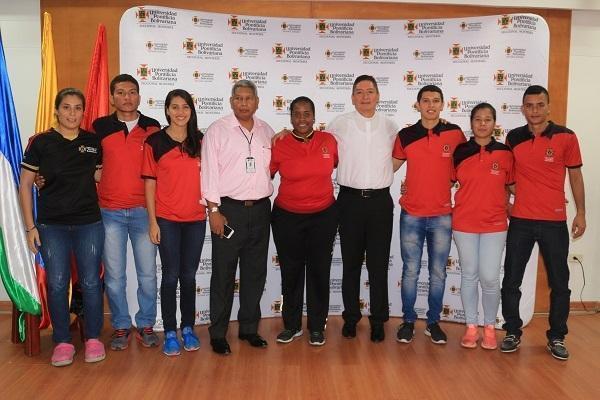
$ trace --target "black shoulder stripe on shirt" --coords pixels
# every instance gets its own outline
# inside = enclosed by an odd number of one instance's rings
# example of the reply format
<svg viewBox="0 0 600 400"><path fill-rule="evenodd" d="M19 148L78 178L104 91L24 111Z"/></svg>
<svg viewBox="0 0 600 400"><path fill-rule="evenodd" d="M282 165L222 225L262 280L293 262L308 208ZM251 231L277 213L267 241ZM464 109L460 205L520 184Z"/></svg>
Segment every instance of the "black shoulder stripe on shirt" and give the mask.
<svg viewBox="0 0 600 400"><path fill-rule="evenodd" d="M507 137L506 141L509 145L512 148L524 142L533 138L534 136L530 131L528 125L525 125L514 129L510 131ZM548 125L542 134L542 136L546 136L551 138L554 134L574 134L574 132L568 128L560 125L555 124L550 120Z"/></svg>
<svg viewBox="0 0 600 400"><path fill-rule="evenodd" d="M117 119L116 113L96 119L92 124L95 132L104 138L114 133L116 133L127 130L126 124ZM156 127L160 129L160 123L156 120L140 113L139 115L138 126L145 130L146 130L150 127Z"/></svg>
<svg viewBox="0 0 600 400"><path fill-rule="evenodd" d="M163 129L152 134L146 139L146 143L152 148L155 162L159 162L160 158L174 148L179 146L180 144L170 138L164 129Z"/></svg>
<svg viewBox="0 0 600 400"><path fill-rule="evenodd" d="M405 148L412 143L421 139L427 136L427 130L423 128L421 124L419 123L401 129L398 134L399 139L403 148Z"/></svg>
<svg viewBox="0 0 600 400"><path fill-rule="evenodd" d="M150 127L156 127L160 129L161 127L160 123L157 120L140 113L138 124L140 127L146 130Z"/></svg>
<svg viewBox="0 0 600 400"><path fill-rule="evenodd" d="M462 143L457 146L453 155L453 161L455 169L463 161L474 155L478 154L480 151L480 146L471 138L468 142ZM506 144L499 142L492 138L492 140L489 144L485 146L485 150L489 152L498 151L511 151L509 147Z"/></svg>
<svg viewBox="0 0 600 400"><path fill-rule="evenodd" d="M420 121L415 124L408 127L404 128L398 133L401 143L402 147L405 148L412 143L421 139L427 136L428 130L424 128ZM433 129L433 132L438 135L448 132L457 130L461 131L461 128L457 125L449 123L443 123L439 122Z"/></svg>

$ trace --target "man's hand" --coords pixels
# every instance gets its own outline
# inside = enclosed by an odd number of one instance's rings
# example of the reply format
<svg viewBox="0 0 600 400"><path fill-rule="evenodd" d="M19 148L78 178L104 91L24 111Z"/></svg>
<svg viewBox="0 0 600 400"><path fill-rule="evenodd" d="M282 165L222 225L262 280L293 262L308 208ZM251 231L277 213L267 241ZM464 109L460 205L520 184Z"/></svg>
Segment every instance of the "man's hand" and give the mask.
<svg viewBox="0 0 600 400"><path fill-rule="evenodd" d="M40 190L45 186L45 179L42 175L36 174L35 177L34 181L34 185Z"/></svg>
<svg viewBox="0 0 600 400"><path fill-rule="evenodd" d="M152 221L149 225L149 235L150 239L153 244L158 245L160 242L160 229L157 223Z"/></svg>
<svg viewBox="0 0 600 400"><path fill-rule="evenodd" d="M288 129L284 128L279 132L274 135L271 139L271 143L275 143L278 140L280 140L287 136L287 135L292 133L292 131Z"/></svg>
<svg viewBox="0 0 600 400"><path fill-rule="evenodd" d="M209 215L209 223L212 234L213 233L223 239L224 229L224 225L228 223L225 216L219 212L210 212Z"/></svg>
<svg viewBox="0 0 600 400"><path fill-rule="evenodd" d="M581 214L577 214L574 219L573 219L571 232L574 239L581 237L585 232L586 228L586 222L585 215Z"/></svg>

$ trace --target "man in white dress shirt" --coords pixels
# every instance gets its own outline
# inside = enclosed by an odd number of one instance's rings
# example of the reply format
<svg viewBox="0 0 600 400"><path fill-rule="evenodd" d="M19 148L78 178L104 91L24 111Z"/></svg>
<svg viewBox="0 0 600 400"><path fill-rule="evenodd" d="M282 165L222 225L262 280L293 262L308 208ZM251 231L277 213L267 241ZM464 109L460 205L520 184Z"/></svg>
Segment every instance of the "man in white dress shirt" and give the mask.
<svg viewBox="0 0 600 400"><path fill-rule="evenodd" d="M343 268L342 294L344 305L342 335L347 338L356 337L356 326L361 318L361 311L359 302L361 269L365 258L369 276L371 341L380 342L385 339L384 324L389 319L388 285L388 266L393 223L393 215L394 203L389 191L393 178L392 152L395 139L399 129L395 122L376 112L379 96L377 82L371 75L361 75L353 82L352 103L355 107L355 111L339 116L329 124L328 131L334 134L338 143L339 162L337 172L337 181L340 186L340 192L337 201L340 212L340 234Z"/></svg>

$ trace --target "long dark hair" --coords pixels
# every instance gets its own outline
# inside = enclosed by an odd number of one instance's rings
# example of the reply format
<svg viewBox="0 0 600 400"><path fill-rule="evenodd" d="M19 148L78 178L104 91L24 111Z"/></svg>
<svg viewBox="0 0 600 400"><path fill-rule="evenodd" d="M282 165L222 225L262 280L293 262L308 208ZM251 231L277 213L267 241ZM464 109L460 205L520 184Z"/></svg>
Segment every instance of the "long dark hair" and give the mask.
<svg viewBox="0 0 600 400"><path fill-rule="evenodd" d="M167 112L167 111L174 97L179 97L183 99L189 107L191 112L190 118L187 123L187 134L185 139L182 143L182 150L186 152L191 157L198 157L200 154L200 140L202 137L202 133L198 130L197 123L197 116L192 96L186 90L180 89L174 89L168 93L165 102L165 114L168 124L171 125L171 119Z"/></svg>

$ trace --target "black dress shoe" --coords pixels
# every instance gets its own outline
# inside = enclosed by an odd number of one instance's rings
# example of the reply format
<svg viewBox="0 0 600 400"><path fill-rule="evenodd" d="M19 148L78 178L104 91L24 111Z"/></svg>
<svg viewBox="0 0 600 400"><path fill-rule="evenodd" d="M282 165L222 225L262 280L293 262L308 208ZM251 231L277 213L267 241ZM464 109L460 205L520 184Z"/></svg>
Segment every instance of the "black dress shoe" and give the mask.
<svg viewBox="0 0 600 400"><path fill-rule="evenodd" d="M383 325L375 325L371 327L371 338L370 336L371 341L375 343L384 341L385 337L385 333Z"/></svg>
<svg viewBox="0 0 600 400"><path fill-rule="evenodd" d="M211 339L211 345L214 352L218 354L227 355L231 354L231 350L229 345L226 339L224 338L219 338L217 339Z"/></svg>
<svg viewBox="0 0 600 400"><path fill-rule="evenodd" d="M251 346L259 348L266 348L268 344L266 340L259 335L257 334L239 334L239 339L248 341Z"/></svg>
<svg viewBox="0 0 600 400"><path fill-rule="evenodd" d="M346 338L352 338L356 337L356 324L345 322L342 329L342 336Z"/></svg>

